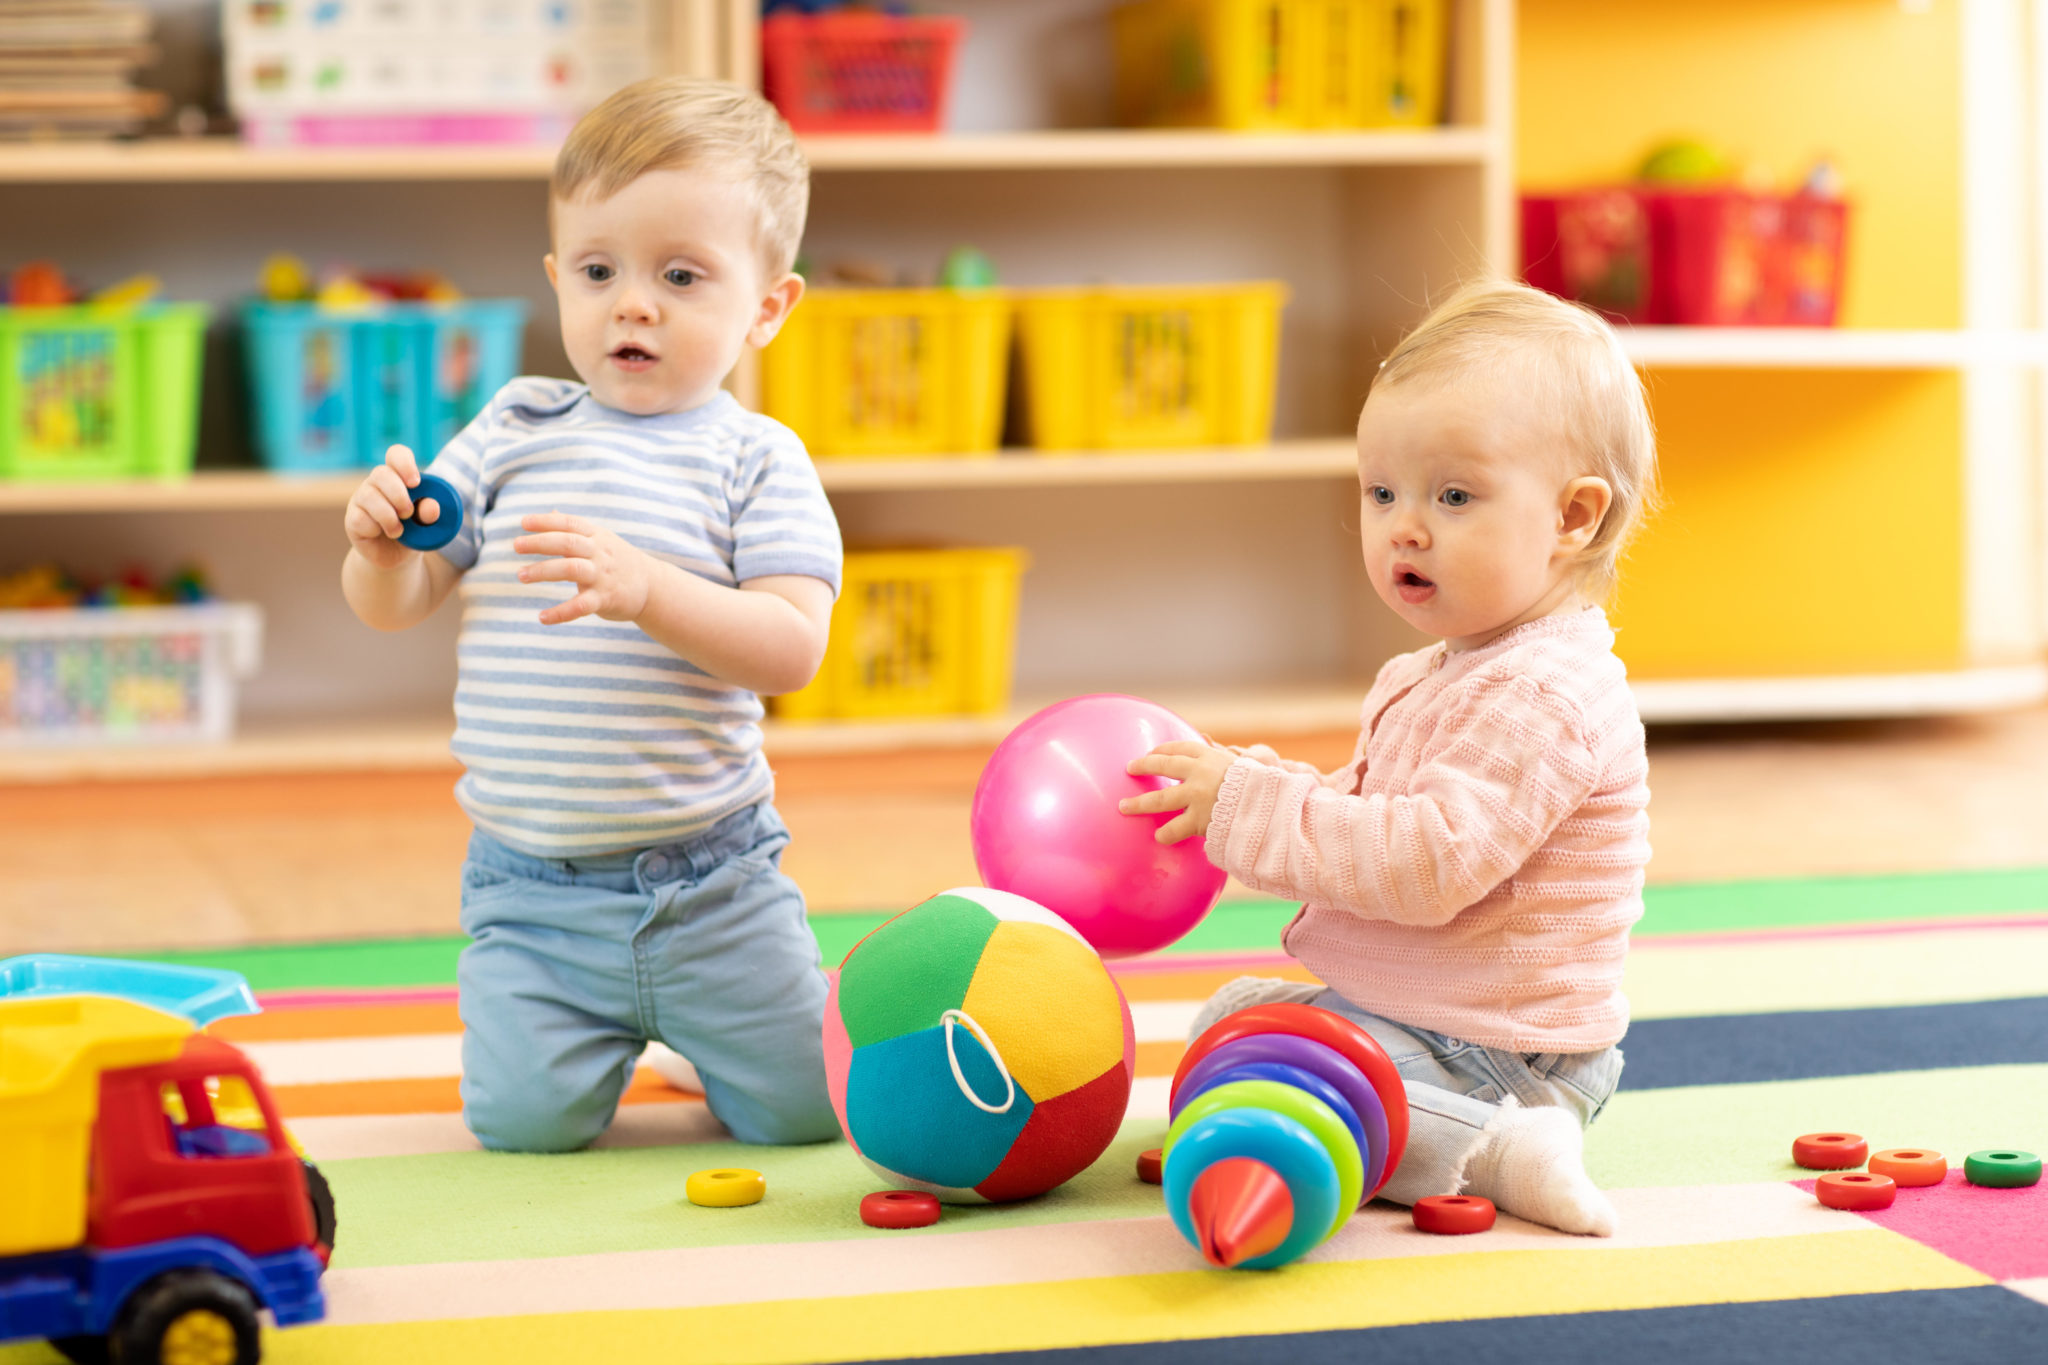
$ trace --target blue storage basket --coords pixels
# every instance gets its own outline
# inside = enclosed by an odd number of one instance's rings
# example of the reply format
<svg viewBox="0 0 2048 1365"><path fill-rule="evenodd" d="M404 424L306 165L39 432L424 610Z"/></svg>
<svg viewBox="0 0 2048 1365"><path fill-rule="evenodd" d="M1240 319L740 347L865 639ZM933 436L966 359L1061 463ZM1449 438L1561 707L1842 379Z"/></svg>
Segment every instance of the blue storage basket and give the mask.
<svg viewBox="0 0 2048 1365"><path fill-rule="evenodd" d="M343 311L307 304L252 303L245 306L246 356L260 454L267 467L288 472L317 472L361 468L381 463L390 444L406 444L424 465L518 373L527 306L524 300L502 299L441 304L395 303Z"/></svg>

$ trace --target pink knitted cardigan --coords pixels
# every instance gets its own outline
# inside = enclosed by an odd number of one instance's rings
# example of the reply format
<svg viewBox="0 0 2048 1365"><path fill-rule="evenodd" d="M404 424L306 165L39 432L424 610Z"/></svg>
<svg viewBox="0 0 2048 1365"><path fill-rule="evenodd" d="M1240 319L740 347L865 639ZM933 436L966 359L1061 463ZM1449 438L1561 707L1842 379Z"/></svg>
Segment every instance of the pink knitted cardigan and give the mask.
<svg viewBox="0 0 2048 1365"><path fill-rule="evenodd" d="M1531 621L1472 651L1453 653L1441 645L1394 658L1383 667L1363 704L1363 731L1352 762L1327 776L1261 747L1242 752L1225 776L1206 838L1208 858L1252 888L1307 902L1282 938L1287 951L1351 1002L1378 1014L1489 1047L1523 1053L1596 1051L1620 1040L1627 1026L1627 1004L1620 985L1630 926L1638 919L1649 848L1645 737L1604 612L1590 609Z"/></svg>

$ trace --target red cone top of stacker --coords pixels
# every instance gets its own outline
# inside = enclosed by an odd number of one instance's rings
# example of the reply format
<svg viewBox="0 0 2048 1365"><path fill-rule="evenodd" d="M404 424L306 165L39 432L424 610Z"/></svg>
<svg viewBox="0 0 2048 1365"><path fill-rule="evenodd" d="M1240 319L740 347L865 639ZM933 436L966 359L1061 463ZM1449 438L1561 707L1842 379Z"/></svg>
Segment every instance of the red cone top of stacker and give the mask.
<svg viewBox="0 0 2048 1365"><path fill-rule="evenodd" d="M1288 1236L1294 1217L1293 1199L1282 1177L1264 1163L1243 1156L1219 1161L1196 1178L1188 1192L1188 1214L1204 1256L1214 1265L1228 1269L1276 1249Z"/></svg>

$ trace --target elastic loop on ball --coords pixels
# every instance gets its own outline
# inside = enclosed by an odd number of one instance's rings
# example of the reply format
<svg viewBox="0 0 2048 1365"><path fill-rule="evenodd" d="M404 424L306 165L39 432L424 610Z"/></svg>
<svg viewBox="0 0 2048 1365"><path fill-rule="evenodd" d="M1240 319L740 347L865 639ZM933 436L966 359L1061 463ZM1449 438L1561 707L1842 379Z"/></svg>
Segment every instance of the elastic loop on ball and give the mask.
<svg viewBox="0 0 2048 1365"><path fill-rule="evenodd" d="M1005 1114L1013 1107L1016 1095L1015 1083L992 1040L982 1027L962 1009L948 1009L942 1013L947 1053L953 1076L962 1095L978 1108L990 1114ZM954 1029L956 1020L966 1025L984 1047L1006 1086L1006 1098L999 1107L981 1100L965 1077L955 1050Z"/></svg>

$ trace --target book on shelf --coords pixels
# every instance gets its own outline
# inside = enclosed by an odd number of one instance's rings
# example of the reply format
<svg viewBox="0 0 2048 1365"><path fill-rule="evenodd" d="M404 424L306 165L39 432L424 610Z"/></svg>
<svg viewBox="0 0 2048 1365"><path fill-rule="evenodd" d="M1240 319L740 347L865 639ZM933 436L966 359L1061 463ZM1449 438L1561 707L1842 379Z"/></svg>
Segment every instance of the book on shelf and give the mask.
<svg viewBox="0 0 2048 1365"><path fill-rule="evenodd" d="M157 54L151 42L154 20L148 6L116 0L0 0L0 140L102 138L137 132L145 122L162 114L168 101L163 94L135 87L137 69L153 62Z"/></svg>

